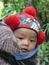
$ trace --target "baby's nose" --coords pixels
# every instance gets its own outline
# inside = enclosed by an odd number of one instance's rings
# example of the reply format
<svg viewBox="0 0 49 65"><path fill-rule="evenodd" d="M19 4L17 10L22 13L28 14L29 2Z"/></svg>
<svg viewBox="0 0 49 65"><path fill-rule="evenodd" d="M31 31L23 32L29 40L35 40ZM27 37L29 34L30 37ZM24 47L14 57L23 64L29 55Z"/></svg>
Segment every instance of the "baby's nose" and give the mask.
<svg viewBox="0 0 49 65"><path fill-rule="evenodd" d="M29 41L28 40L24 40L24 45L27 46L29 45Z"/></svg>

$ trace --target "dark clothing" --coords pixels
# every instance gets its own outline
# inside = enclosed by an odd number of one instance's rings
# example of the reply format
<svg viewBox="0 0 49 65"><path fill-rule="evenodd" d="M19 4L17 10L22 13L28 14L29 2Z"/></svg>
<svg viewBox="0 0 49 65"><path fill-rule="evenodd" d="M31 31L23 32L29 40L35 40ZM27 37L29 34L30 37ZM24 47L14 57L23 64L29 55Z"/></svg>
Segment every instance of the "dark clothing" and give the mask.
<svg viewBox="0 0 49 65"><path fill-rule="evenodd" d="M3 60L11 65L36 65L37 63L36 59L36 55L35 54L32 58L24 60L18 61L15 60L14 56L9 53L8 53L4 51L0 50L0 56Z"/></svg>

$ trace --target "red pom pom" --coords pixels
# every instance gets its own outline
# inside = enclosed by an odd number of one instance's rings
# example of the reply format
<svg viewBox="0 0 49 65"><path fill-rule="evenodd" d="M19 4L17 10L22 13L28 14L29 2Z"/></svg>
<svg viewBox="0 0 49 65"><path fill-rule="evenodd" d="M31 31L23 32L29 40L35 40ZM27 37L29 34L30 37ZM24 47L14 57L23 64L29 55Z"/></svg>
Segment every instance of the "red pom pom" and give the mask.
<svg viewBox="0 0 49 65"><path fill-rule="evenodd" d="M33 16L35 19L36 17L36 9L32 6L28 6L30 7L25 7L27 8L23 9L23 12Z"/></svg>
<svg viewBox="0 0 49 65"><path fill-rule="evenodd" d="M46 37L44 32L41 30L40 32L39 30L38 39L37 44L39 45L43 43Z"/></svg>
<svg viewBox="0 0 49 65"><path fill-rule="evenodd" d="M9 27L13 30L18 27L18 26L20 23L19 18L15 15L11 15L7 17L6 16L5 23L9 26L11 26Z"/></svg>

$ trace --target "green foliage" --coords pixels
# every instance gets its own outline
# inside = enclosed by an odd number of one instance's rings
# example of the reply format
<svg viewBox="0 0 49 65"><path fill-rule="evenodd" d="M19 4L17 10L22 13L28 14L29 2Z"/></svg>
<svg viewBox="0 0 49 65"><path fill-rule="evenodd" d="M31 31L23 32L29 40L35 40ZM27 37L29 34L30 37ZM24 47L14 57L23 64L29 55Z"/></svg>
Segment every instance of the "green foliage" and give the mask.
<svg viewBox="0 0 49 65"><path fill-rule="evenodd" d="M46 16L48 21L49 21L49 0L34 0L34 5L36 8L38 13L41 13L42 19L43 20L45 20ZM45 12L46 12L46 13L45 14ZM41 21L41 18L40 19Z"/></svg>
<svg viewBox="0 0 49 65"><path fill-rule="evenodd" d="M3 0L0 0L1 3Z"/></svg>
<svg viewBox="0 0 49 65"><path fill-rule="evenodd" d="M20 0L11 0L7 3L9 4L4 4L4 9L2 11L2 17L3 19L7 16L11 14L13 14L20 13L25 6L24 5L24 1ZM5 16L5 14L6 14L6 15Z"/></svg>
<svg viewBox="0 0 49 65"><path fill-rule="evenodd" d="M46 33L47 31L47 37L49 34L49 23L47 23L47 25L44 31Z"/></svg>
<svg viewBox="0 0 49 65"><path fill-rule="evenodd" d="M9 4L6 4L6 8L5 6L4 9L2 11L2 15L3 19L7 16L11 14L15 13L15 11L13 5ZM5 16L5 14L6 14L6 15Z"/></svg>
<svg viewBox="0 0 49 65"><path fill-rule="evenodd" d="M40 47L39 45L38 57L40 59L41 65L47 65L45 64L49 62L49 42L44 42L44 45L43 43Z"/></svg>
<svg viewBox="0 0 49 65"><path fill-rule="evenodd" d="M34 4L38 11L39 9L39 11L42 10L43 11L48 9L49 3L48 5L49 1L49 0L40 0L42 1L38 0L34 0Z"/></svg>

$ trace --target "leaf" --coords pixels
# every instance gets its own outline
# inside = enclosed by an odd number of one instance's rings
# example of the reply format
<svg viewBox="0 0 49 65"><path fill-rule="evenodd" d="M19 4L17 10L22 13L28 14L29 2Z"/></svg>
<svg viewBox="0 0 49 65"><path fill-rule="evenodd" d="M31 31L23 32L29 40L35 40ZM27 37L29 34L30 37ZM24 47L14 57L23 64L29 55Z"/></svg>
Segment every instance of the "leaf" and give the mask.
<svg viewBox="0 0 49 65"><path fill-rule="evenodd" d="M49 62L48 57L46 57L43 59L47 62Z"/></svg>

